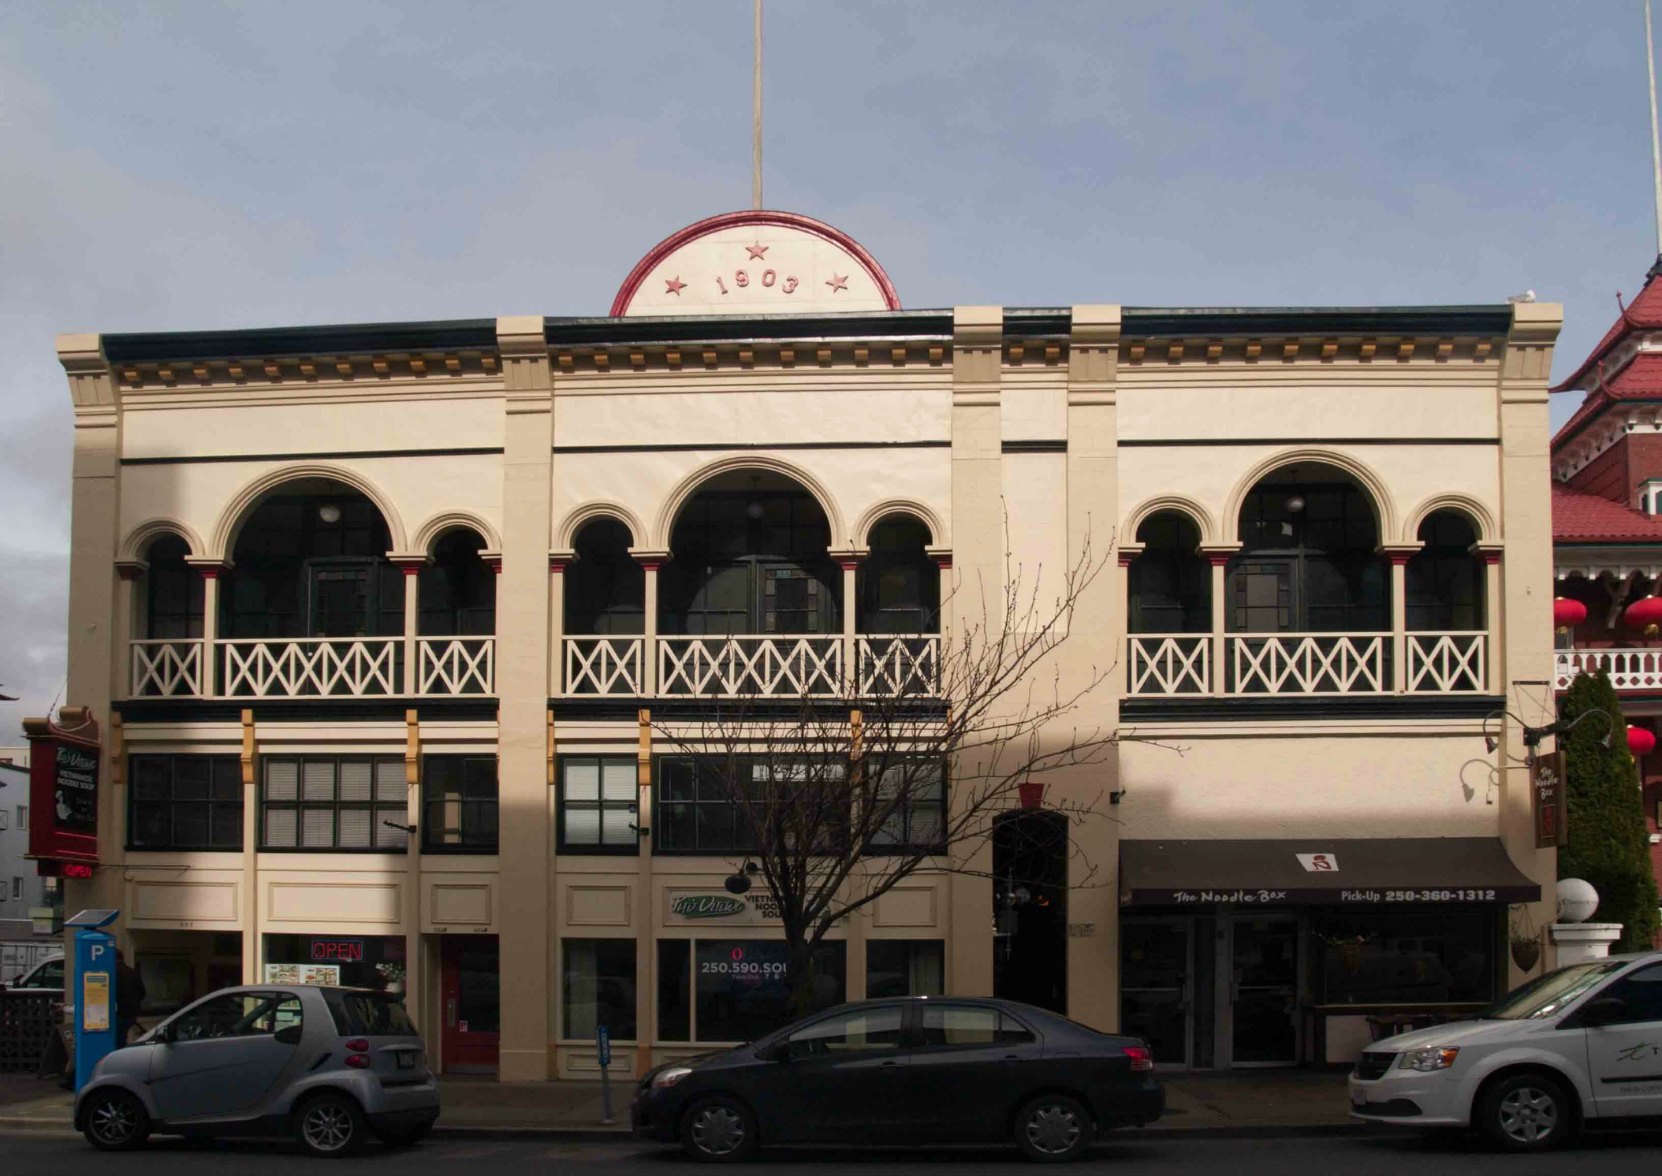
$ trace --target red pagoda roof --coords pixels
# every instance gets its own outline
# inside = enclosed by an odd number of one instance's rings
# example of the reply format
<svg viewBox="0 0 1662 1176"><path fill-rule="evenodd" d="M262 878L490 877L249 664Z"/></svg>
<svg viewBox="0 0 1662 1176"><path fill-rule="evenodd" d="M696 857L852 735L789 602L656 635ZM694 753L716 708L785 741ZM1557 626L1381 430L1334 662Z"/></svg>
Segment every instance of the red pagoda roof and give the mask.
<svg viewBox="0 0 1662 1176"><path fill-rule="evenodd" d="M1589 355L1569 377L1551 389L1555 392L1571 389L1583 383L1588 375L1618 342L1634 330L1662 329L1662 283L1657 280L1662 274L1662 255L1647 273L1645 286L1630 304L1625 307L1622 313Z"/></svg>
<svg viewBox="0 0 1662 1176"><path fill-rule="evenodd" d="M1621 369L1613 378L1590 391L1572 416L1556 433L1552 442L1553 449L1570 439L1589 422L1611 406L1625 400L1641 400L1648 401L1662 399L1662 353L1642 353Z"/></svg>
<svg viewBox="0 0 1662 1176"><path fill-rule="evenodd" d="M1662 543L1662 519L1646 515L1625 505L1595 495L1578 492L1555 483L1552 488L1552 529L1555 544L1600 543Z"/></svg>

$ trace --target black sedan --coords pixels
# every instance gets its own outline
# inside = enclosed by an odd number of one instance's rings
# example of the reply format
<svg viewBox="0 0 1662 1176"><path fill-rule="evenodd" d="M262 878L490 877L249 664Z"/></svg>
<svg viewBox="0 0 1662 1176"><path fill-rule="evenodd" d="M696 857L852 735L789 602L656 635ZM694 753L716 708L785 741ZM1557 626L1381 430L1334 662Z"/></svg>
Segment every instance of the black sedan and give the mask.
<svg viewBox="0 0 1662 1176"><path fill-rule="evenodd" d="M1035 1161L1062 1161L1079 1156L1100 1130L1155 1121L1164 1110L1164 1093L1152 1074L1152 1056L1144 1041L1103 1034L1052 1013L1004 1001L962 998L912 998L847 1004L798 1022L755 1043L654 1069L642 1078L633 1097L632 1122L636 1134L664 1142L678 1141L690 1156L705 1161L738 1161L763 1144L918 1144L1013 1142Z"/></svg>

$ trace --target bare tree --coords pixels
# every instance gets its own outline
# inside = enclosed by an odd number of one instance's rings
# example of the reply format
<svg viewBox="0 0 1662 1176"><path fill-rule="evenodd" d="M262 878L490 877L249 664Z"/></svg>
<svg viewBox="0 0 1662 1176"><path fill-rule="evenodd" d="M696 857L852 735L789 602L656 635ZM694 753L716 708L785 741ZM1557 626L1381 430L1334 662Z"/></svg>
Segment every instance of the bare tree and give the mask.
<svg viewBox="0 0 1662 1176"><path fill-rule="evenodd" d="M690 721L653 720L658 739L689 757L660 794L657 822L695 819L678 798L718 798L696 807L700 820L731 823L735 878L755 879L783 927L794 1011L811 1006L817 950L833 927L916 874L986 873L992 838L1010 836L1004 815L1019 807L1021 786L1063 769L1104 762L1117 739L1115 731L1077 724L1080 703L1112 673L1113 664L1064 671L1055 655L1072 633L1078 606L1106 565L1086 537L1078 557L1049 592L1018 574L993 590L956 591L942 612L953 619L938 638L868 637L863 658L848 652L839 675L824 651L841 637L810 637L764 664L753 648L715 637L702 644L711 679L721 678L730 696L710 700ZM1069 854L1079 856L1070 831L1101 812L1101 796L1072 791L1052 795L1046 808L1067 817ZM1027 880L999 878L1007 890Z"/></svg>

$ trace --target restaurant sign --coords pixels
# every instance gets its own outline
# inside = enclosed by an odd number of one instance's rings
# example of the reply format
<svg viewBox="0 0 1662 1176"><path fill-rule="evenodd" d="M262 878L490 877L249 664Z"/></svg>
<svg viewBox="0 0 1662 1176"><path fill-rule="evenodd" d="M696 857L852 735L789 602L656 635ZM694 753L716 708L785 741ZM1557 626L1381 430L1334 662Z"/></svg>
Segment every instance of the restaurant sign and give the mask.
<svg viewBox="0 0 1662 1176"><path fill-rule="evenodd" d="M1530 767L1532 803L1536 848L1563 847L1567 842L1567 808L1565 758L1562 750L1535 757Z"/></svg>
<svg viewBox="0 0 1662 1176"><path fill-rule="evenodd" d="M778 902L773 895L752 893L741 897L697 891L673 891L668 891L668 916L671 921L718 921L730 923L753 923L778 920L779 916Z"/></svg>
<svg viewBox="0 0 1662 1176"><path fill-rule="evenodd" d="M30 823L27 857L43 862L41 874L54 875L62 873L64 863L91 865L98 863L98 779L102 749L97 726L86 709L66 707L61 710L62 725L46 719L26 719L23 726L30 743L30 805L34 819Z"/></svg>

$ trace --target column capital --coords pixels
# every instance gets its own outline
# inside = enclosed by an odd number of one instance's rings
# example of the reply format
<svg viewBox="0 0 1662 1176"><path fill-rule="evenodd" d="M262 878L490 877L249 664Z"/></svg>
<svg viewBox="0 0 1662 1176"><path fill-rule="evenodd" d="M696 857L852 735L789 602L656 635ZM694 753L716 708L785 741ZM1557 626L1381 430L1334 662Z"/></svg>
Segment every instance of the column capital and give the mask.
<svg viewBox="0 0 1662 1176"><path fill-rule="evenodd" d="M1423 549L1423 543L1411 544L1382 544L1376 549L1378 553L1387 557L1393 566L1405 565L1415 555Z"/></svg>
<svg viewBox="0 0 1662 1176"><path fill-rule="evenodd" d="M1504 548L1503 544L1496 542L1480 542L1472 545L1471 550L1472 554L1479 556L1487 566L1497 566L1501 564Z"/></svg>
<svg viewBox="0 0 1662 1176"><path fill-rule="evenodd" d="M426 553L396 552L389 552L386 557L390 563L397 567L407 576L417 575L421 570L431 562L430 558Z"/></svg>
<svg viewBox="0 0 1662 1176"><path fill-rule="evenodd" d="M548 556L549 568L550 572L556 574L563 573L568 566L577 560L577 555L574 549L551 549Z"/></svg>
<svg viewBox="0 0 1662 1176"><path fill-rule="evenodd" d="M234 568L234 562L228 559L208 556L185 556L185 563L197 571L206 579L214 579Z"/></svg>
<svg viewBox="0 0 1662 1176"><path fill-rule="evenodd" d="M1225 566L1229 560L1240 554L1243 545L1239 542L1219 544L1202 544L1196 549L1214 567Z"/></svg>
<svg viewBox="0 0 1662 1176"><path fill-rule="evenodd" d="M667 550L636 548L629 548L629 554L644 568L650 570L657 570L672 558L672 553Z"/></svg>
<svg viewBox="0 0 1662 1176"><path fill-rule="evenodd" d="M924 548L926 556L934 561L941 570L949 570L953 565L953 551L950 546L942 545L929 545Z"/></svg>
<svg viewBox="0 0 1662 1176"><path fill-rule="evenodd" d="M870 551L856 548L846 548L844 549L827 549L827 555L834 560L845 570L857 569L862 560Z"/></svg>
<svg viewBox="0 0 1662 1176"><path fill-rule="evenodd" d="M116 570L120 579L124 581L135 581L143 577L148 569L147 561L136 559L118 559L115 563Z"/></svg>
<svg viewBox="0 0 1662 1176"><path fill-rule="evenodd" d="M501 574L503 566L503 556L501 550L483 549L477 553L480 560L492 569L494 573Z"/></svg>
<svg viewBox="0 0 1662 1176"><path fill-rule="evenodd" d="M1119 567L1128 568L1135 559L1142 554L1146 545L1139 543L1120 544L1117 551Z"/></svg>

